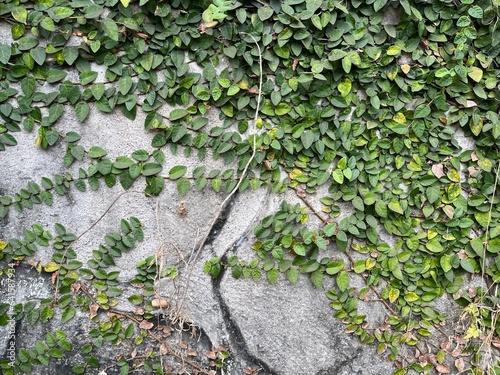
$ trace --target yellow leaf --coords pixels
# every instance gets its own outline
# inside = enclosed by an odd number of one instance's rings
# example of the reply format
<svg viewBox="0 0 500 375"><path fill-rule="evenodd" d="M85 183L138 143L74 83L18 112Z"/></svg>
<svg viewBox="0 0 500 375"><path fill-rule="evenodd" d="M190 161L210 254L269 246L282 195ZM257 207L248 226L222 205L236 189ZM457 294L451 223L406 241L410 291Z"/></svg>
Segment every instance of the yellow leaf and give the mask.
<svg viewBox="0 0 500 375"><path fill-rule="evenodd" d="M389 291L389 301L392 303L394 303L398 298L400 294L400 290L398 289L392 289L392 287Z"/></svg>
<svg viewBox="0 0 500 375"><path fill-rule="evenodd" d="M453 169L447 173L447 177L453 182L460 182L460 176L457 170Z"/></svg>
<svg viewBox="0 0 500 375"><path fill-rule="evenodd" d="M419 297L416 293L412 292L408 292L404 298L407 302L413 302L418 300L419 298Z"/></svg>
<svg viewBox="0 0 500 375"><path fill-rule="evenodd" d="M479 337L480 332L477 327L477 326L473 324L469 327L465 336L464 339L475 338Z"/></svg>
<svg viewBox="0 0 500 375"><path fill-rule="evenodd" d="M372 269L377 263L375 259L371 258L367 258L365 262L365 266L367 270Z"/></svg>
<svg viewBox="0 0 500 375"><path fill-rule="evenodd" d="M401 70L406 74L408 74L410 72L411 68L409 64L402 64L401 66Z"/></svg>
<svg viewBox="0 0 500 375"><path fill-rule="evenodd" d="M393 120L397 123L401 124L406 123L406 118L404 114L400 112L398 112L393 118Z"/></svg>
<svg viewBox="0 0 500 375"><path fill-rule="evenodd" d="M303 173L302 171L298 169L293 169L289 174L290 179L294 180L298 178L299 176L303 175Z"/></svg>
<svg viewBox="0 0 500 375"><path fill-rule="evenodd" d="M120 0L121 4L126 8L127 8L130 2L130 0Z"/></svg>
<svg viewBox="0 0 500 375"><path fill-rule="evenodd" d="M480 82L483 76L483 71L478 67L471 67L468 72L468 76L476 82Z"/></svg>
<svg viewBox="0 0 500 375"><path fill-rule="evenodd" d="M49 272L50 273L55 271L59 269L60 265L56 263L51 261L52 262L47 262L47 264L43 267L45 272Z"/></svg>
<svg viewBox="0 0 500 375"><path fill-rule="evenodd" d="M433 229L429 229L427 233L427 237L429 240L432 239L438 235L438 232L437 231Z"/></svg>
<svg viewBox="0 0 500 375"><path fill-rule="evenodd" d="M0 250L3 250L8 244L7 242L1 241L0 242Z"/></svg>
<svg viewBox="0 0 500 375"><path fill-rule="evenodd" d="M237 85L240 89L247 90L249 87L248 81L244 79L240 81L237 84Z"/></svg>

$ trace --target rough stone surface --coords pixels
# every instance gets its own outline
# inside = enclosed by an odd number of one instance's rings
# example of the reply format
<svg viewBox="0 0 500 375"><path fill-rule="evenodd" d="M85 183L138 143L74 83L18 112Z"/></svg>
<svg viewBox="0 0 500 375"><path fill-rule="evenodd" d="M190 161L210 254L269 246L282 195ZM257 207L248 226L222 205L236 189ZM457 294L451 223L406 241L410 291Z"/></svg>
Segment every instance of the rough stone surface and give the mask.
<svg viewBox="0 0 500 375"><path fill-rule="evenodd" d="M178 285L163 279L158 285L160 295L178 305L182 304L182 318L196 325L200 341L191 340L190 345L200 353L222 344L228 347L231 353L226 371L229 375L241 374L244 367L261 368L260 374L386 374L392 371L392 364L374 356L374 348L365 346L344 332L345 328L341 322L335 319L322 290L316 290L306 278L294 287L281 278L276 286L263 281L236 280L227 272L214 281L202 272L202 264L213 256L223 257L236 252L241 258L251 259L254 255L251 246L254 241L252 229L259 220L278 209L282 199L298 199L293 196L276 196L265 189L237 194L228 205L213 229L206 246L190 265L191 275L185 301L178 297L186 290L180 276ZM119 186L109 189L103 186L97 191L80 192L73 188L68 195L56 196L52 206L41 205L19 213L13 210L2 224L0 239L21 237L23 229L37 223L51 229L57 221L81 238L72 246L84 264L90 259L106 233L117 230L121 218L138 217L144 224L145 240L132 251L118 259L115 269L120 271L120 281L130 280L136 273L135 264L148 256L160 254L166 266L175 265L181 266L192 256L215 216L225 195L208 189L179 197L173 184L168 184L159 198L146 197L141 191L143 187L140 182L125 194ZM79 124L69 108L61 122L60 129L78 131L82 136L81 144L87 149L96 144L107 150L111 159L141 148L150 150L151 135L143 131L143 117L131 122L119 114L103 115L94 109L85 125ZM13 194L32 180L38 183L42 177L66 172L62 163L63 143L46 152L34 147L35 134L20 134L17 138L20 144L0 154L3 167L0 188L4 194ZM86 340L91 324L83 313L64 325L57 319L46 325L16 326L17 347L30 347L47 333L58 329L68 332L75 347ZM16 302L51 297L51 281L32 269L20 267L16 275ZM52 361L50 366L37 368L39 374L68 373L70 365L81 360L81 355L76 350L60 360ZM185 159L182 154L170 155L168 151L164 171L178 164L188 164L191 171L200 163L196 157ZM125 290L118 307L132 313L135 308L125 298L137 292L124 283ZM43 264L51 259L52 249L40 247L34 258ZM112 357L113 346L105 346L95 354L106 364ZM0 340L0 352L5 352L6 342ZM181 340L189 340L190 333L185 331ZM179 336L171 335L168 340L179 340ZM130 352L133 348L120 348Z"/></svg>

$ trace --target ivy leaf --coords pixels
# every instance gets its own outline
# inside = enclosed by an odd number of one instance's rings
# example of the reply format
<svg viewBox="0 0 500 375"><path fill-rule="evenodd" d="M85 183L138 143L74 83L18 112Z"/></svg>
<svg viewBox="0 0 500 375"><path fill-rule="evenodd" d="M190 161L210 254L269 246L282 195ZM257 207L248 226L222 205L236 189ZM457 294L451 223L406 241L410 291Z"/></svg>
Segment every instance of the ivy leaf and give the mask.
<svg viewBox="0 0 500 375"><path fill-rule="evenodd" d="M155 163L145 163L143 167L141 172L143 176L147 177L150 176L155 175L162 171L163 168L161 164Z"/></svg>
<svg viewBox="0 0 500 375"><path fill-rule="evenodd" d="M301 136L301 140L303 145L305 149L309 149L312 145L314 141L315 136L313 132L309 130L305 130L302 134Z"/></svg>
<svg viewBox="0 0 500 375"><path fill-rule="evenodd" d="M182 178L177 181L177 188L179 195L183 196L186 195L189 190L191 186L190 182L189 180L185 178Z"/></svg>
<svg viewBox="0 0 500 375"><path fill-rule="evenodd" d="M6 45L2 43L0 43L0 63L5 64L3 65L7 64L9 60L10 60L12 47L10 45Z"/></svg>
<svg viewBox="0 0 500 375"><path fill-rule="evenodd" d="M469 7L468 13L471 17L479 19L482 19L484 14L483 10L479 5L475 5L470 8Z"/></svg>
<svg viewBox="0 0 500 375"><path fill-rule="evenodd" d="M35 48L30 50L30 55L33 59L38 65L43 65L45 61L46 55L46 53L45 48L41 47L37 47Z"/></svg>
<svg viewBox="0 0 500 375"><path fill-rule="evenodd" d="M414 112L414 119L421 118L425 118L430 115L431 111L430 107L429 106L425 104L422 104L417 107L416 108Z"/></svg>
<svg viewBox="0 0 500 375"><path fill-rule="evenodd" d="M71 306L70 306L64 310L62 314L61 321L63 323L65 323L72 319L75 315L76 314L76 310L75 307ZM61 354L61 357L55 357L57 358L61 358L62 356Z"/></svg>
<svg viewBox="0 0 500 375"><path fill-rule="evenodd" d="M269 6L263 6L259 8L257 12L258 16L261 21L264 21L272 17L274 10Z"/></svg>
<svg viewBox="0 0 500 375"><path fill-rule="evenodd" d="M56 30L56 27L53 21L50 17L46 17L40 22L40 26L44 29L48 31L52 32Z"/></svg>
<svg viewBox="0 0 500 375"><path fill-rule="evenodd" d="M336 280L337 285L341 292L343 292L347 289L349 282L349 276L347 272L346 271L342 271L337 275Z"/></svg>
<svg viewBox="0 0 500 375"><path fill-rule="evenodd" d="M390 210L396 213L403 215L404 213L404 212L400 203L398 202L389 202L388 207Z"/></svg>
<svg viewBox="0 0 500 375"><path fill-rule="evenodd" d="M180 119L188 115L190 113L185 109L181 108L179 109L175 109L172 111L170 113L169 117L170 121L175 121Z"/></svg>
<svg viewBox="0 0 500 375"><path fill-rule="evenodd" d="M171 168L169 172L169 176L171 180L176 180L182 177L183 177L187 170L187 167L185 166L179 165L172 168Z"/></svg>
<svg viewBox="0 0 500 375"><path fill-rule="evenodd" d="M75 106L75 110L76 116L78 120L79 121L83 123L86 119L88 116L90 112L90 107L88 103L83 101L81 101Z"/></svg>
<svg viewBox="0 0 500 375"><path fill-rule="evenodd" d="M158 196L164 188L165 180L163 177L159 176L155 176L147 179L146 182L147 185L145 190L145 194L154 196Z"/></svg>
<svg viewBox="0 0 500 375"><path fill-rule="evenodd" d="M22 6L17 6L19 7L14 7L11 12L12 15L15 20L20 23L25 24L26 24L27 16L28 15L27 10L26 8Z"/></svg>
<svg viewBox="0 0 500 375"><path fill-rule="evenodd" d="M98 146L92 146L89 151L87 155L91 158L97 159L102 157L106 155L107 153L104 149Z"/></svg>
<svg viewBox="0 0 500 375"><path fill-rule="evenodd" d="M90 83L96 79L98 75L98 73L93 71L85 71L80 74L80 81L81 85L86 85Z"/></svg>
<svg viewBox="0 0 500 375"><path fill-rule="evenodd" d="M426 243L425 247L430 251L434 253L440 253L445 250L444 249L439 241L435 238Z"/></svg>
<svg viewBox="0 0 500 375"><path fill-rule="evenodd" d="M109 18L105 18L102 22L102 29L106 36L115 41L118 41L119 34L118 27L116 23L112 18L108 17Z"/></svg>
<svg viewBox="0 0 500 375"><path fill-rule="evenodd" d="M133 82L131 77L127 76L127 77L121 77L118 83L119 90L122 95L127 95L130 91L131 87L132 89Z"/></svg>
<svg viewBox="0 0 500 375"><path fill-rule="evenodd" d="M468 72L468 76L476 82L480 82L483 76L483 71L478 67L470 67Z"/></svg>
<svg viewBox="0 0 500 375"><path fill-rule="evenodd" d="M338 84L338 89L341 94L342 97L346 97L350 92L352 87L352 83L350 79L346 78L345 80Z"/></svg>

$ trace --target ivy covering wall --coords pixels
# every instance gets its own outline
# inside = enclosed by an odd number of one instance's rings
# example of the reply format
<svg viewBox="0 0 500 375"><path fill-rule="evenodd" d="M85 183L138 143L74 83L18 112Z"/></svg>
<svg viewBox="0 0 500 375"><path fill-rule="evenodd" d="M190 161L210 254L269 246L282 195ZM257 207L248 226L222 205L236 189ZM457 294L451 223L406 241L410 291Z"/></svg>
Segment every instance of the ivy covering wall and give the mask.
<svg viewBox="0 0 500 375"><path fill-rule="evenodd" d="M300 274L308 275L318 289L330 277L336 286L327 291L335 317L344 320L348 330L398 364L398 375L414 369L418 372L500 374L495 349L499 342L497 283L500 277L500 203L498 185L500 125L499 116L499 64L500 40L498 0L367 1L295 0L260 2L216 1L39 0L0 2L0 22L11 30L0 42L0 152L17 145L17 132L32 133L34 154L64 143L61 163L68 168L79 168L78 174L47 176L0 197L0 218L7 218L11 210L37 209L38 204L49 204L69 190L105 189L119 184L128 191L139 178L146 181L145 195L159 196L167 183L176 184L179 195L210 188L222 194L268 187L277 194L293 188L304 201L302 206L284 202L280 211L266 218L255 228L255 261L215 258L205 264L204 271L216 278L223 266L230 268L234 277L296 282ZM143 238L139 219L132 218L106 239L102 249L89 264L82 264L70 246L75 237L60 226L26 228L23 239L0 238L0 260L17 265L36 256L37 246L54 246L54 261L36 266L41 273L57 273L58 300L31 306L17 306L16 319L28 319L32 324L49 321L56 312L69 321L77 309L112 308L111 300L120 294L114 271L106 271L116 257ZM140 110L147 113L143 128L154 134L150 148L111 159L99 144L86 149L80 145L79 123L69 132L60 131L58 122L65 111L72 111L83 125L92 111L119 112L133 121ZM32 372L33 366L61 356L67 345L63 334L36 348L20 352L14 365L2 363L4 373ZM434 301L447 293L463 310L464 326L446 346L432 341L436 330L448 317L434 308ZM357 313L357 302L373 292L383 302L390 316L383 327L366 327L366 317ZM193 170L181 164L164 171L163 163L169 152L200 159L200 166ZM115 323L110 342L133 337L133 319L129 329ZM350 202L356 213L338 221L340 203ZM212 157L225 162L225 170L207 168L203 162ZM8 324L9 304L0 304L0 324ZM71 297L72 284L87 285L88 292ZM474 149L463 149L458 134L473 140ZM210 125L207 115L218 112L222 126ZM324 224L313 228L307 222L310 215L318 216ZM363 289L352 288L352 278L360 276L365 282ZM396 239L392 246L380 240L382 230ZM150 291L153 287L146 268L139 272ZM74 373L84 373L94 362L74 366ZM323 212L316 212L307 202L320 199ZM473 278L480 279L480 288L463 288ZM259 78L263 77L262 104L258 109ZM158 111L167 104L175 108L166 117ZM119 365L123 374L131 371L127 360ZM326 186L328 193L318 197L317 188ZM105 70L104 80L98 75L96 65ZM161 374L158 363L147 368ZM108 331L94 333L98 342ZM99 346L93 343L83 353Z"/></svg>

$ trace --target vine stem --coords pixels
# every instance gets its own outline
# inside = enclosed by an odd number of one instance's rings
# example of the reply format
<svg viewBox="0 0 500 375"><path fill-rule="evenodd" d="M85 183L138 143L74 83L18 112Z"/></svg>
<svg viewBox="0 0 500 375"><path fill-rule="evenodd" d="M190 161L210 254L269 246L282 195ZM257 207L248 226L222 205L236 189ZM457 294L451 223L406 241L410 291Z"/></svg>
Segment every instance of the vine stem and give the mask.
<svg viewBox="0 0 500 375"><path fill-rule="evenodd" d="M89 227L77 237L77 238L67 245L63 254L62 259L64 259L67 253L71 246L82 238L86 234L90 231L108 214L111 209L118 201L121 197L127 194L132 193L138 193L143 194L143 191L133 190L129 190L131 191L126 191L119 194L114 200L107 208L101 216ZM60 277L57 277L55 287L54 285L55 290L53 298L53 302L57 301L58 292Z"/></svg>
<svg viewBox="0 0 500 375"><path fill-rule="evenodd" d="M212 230L224 209L239 188L244 179L247 172L257 152L256 141L257 131L256 131L259 112L262 96L263 74L262 51L255 37L252 35L245 32L240 32L240 34L244 34L250 37L254 42L258 50L260 75L259 76L259 86L257 99L257 103L254 116L253 127L253 138L252 153L243 170L237 184L228 195L221 204L217 212L209 226L204 237L194 252L192 252L188 260L186 267L189 271L189 266L197 260L209 237ZM185 298L189 289L189 286L192 270L188 272L182 297L180 303L177 307L177 313L180 313L184 305Z"/></svg>

